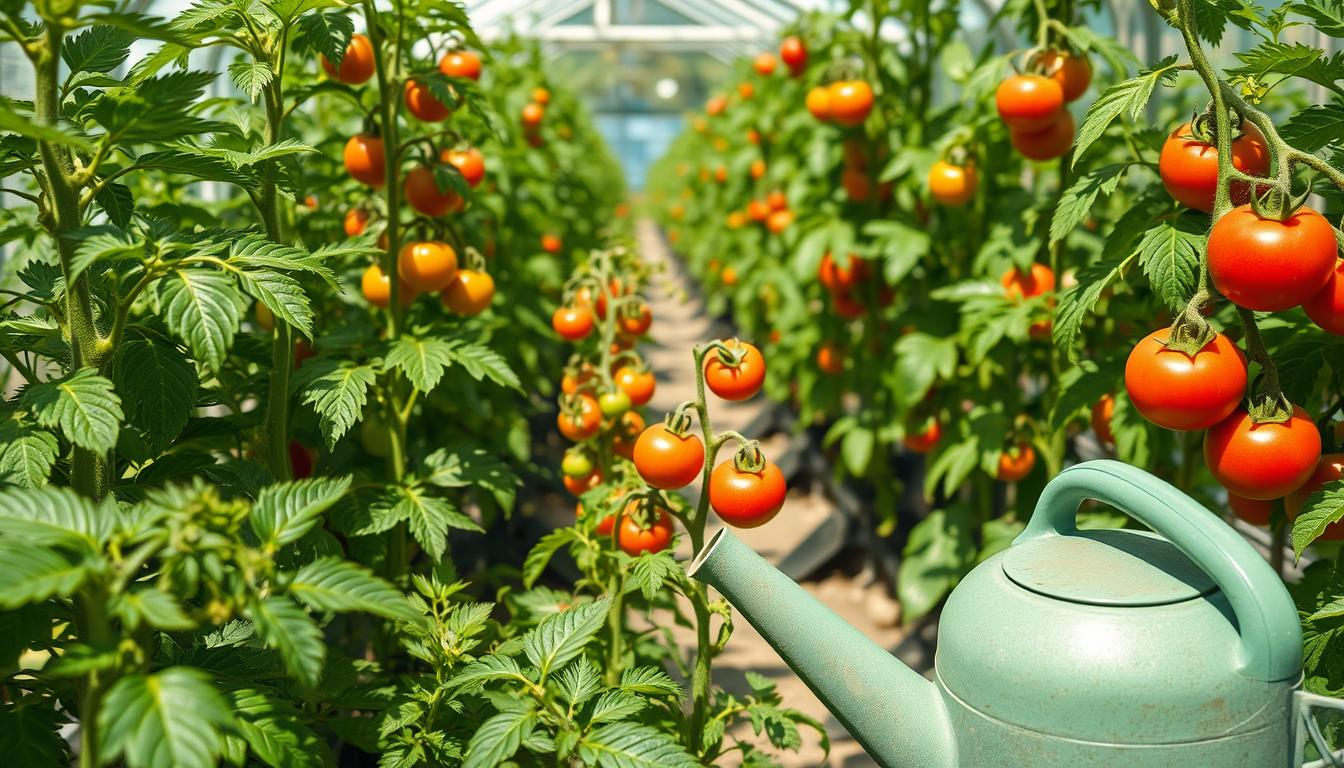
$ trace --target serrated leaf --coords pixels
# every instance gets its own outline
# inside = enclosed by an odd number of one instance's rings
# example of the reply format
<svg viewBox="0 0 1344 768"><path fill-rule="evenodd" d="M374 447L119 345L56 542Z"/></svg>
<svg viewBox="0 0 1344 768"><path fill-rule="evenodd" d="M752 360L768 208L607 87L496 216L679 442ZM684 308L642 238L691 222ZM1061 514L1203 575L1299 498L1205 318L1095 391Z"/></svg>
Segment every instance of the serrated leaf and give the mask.
<svg viewBox="0 0 1344 768"><path fill-rule="evenodd" d="M1111 122L1124 113L1128 113L1131 119L1138 120L1158 82L1172 83L1175 78L1174 66L1178 58L1173 55L1163 59L1154 67L1141 73L1137 77L1117 83L1104 91L1091 106L1079 130L1074 150L1072 163L1075 167L1088 147L1102 135Z"/></svg>
<svg viewBox="0 0 1344 768"><path fill-rule="evenodd" d="M129 226L134 213L135 203L133 194L127 185L118 182L114 182L103 187L96 193L95 198L96 203L113 225L123 228Z"/></svg>
<svg viewBox="0 0 1344 768"><path fill-rule="evenodd" d="M95 263L142 256L144 252L144 243L132 238L130 234L115 227L102 226L78 230L68 233L65 238L78 241L74 257L71 262L70 279L77 278Z"/></svg>
<svg viewBox="0 0 1344 768"><path fill-rule="evenodd" d="M319 418L319 426L329 449L334 448L338 440L342 437L361 419L367 400L368 389L375 383L376 371L371 365L357 365L348 362L320 361L305 365L305 369L312 368L311 378L302 390L302 403L312 406Z"/></svg>
<svg viewBox="0 0 1344 768"><path fill-rule="evenodd" d="M636 558L631 574L630 586L639 588L646 600L653 600L662 588L665 582L673 580L680 571L680 567L671 556L670 552L665 551L658 553L645 553Z"/></svg>
<svg viewBox="0 0 1344 768"><path fill-rule="evenodd" d="M204 154L202 149L195 147L179 146L178 148L146 153L137 158L133 166L137 170L152 170L168 174L178 174L208 181L216 181L234 184L248 189L256 185L256 179L246 173L241 172L222 159Z"/></svg>
<svg viewBox="0 0 1344 768"><path fill-rule="evenodd" d="M1295 552L1299 558L1304 550L1322 534L1327 527L1344 519L1344 481L1334 481L1325 484L1307 497L1292 524L1292 544Z"/></svg>
<svg viewBox="0 0 1344 768"><path fill-rule="evenodd" d="M313 619L289 598L274 595L261 600L251 600L248 605L247 616L251 619L259 637L270 647L276 650L290 675L307 688L314 688L319 681L326 656L326 647L322 632Z"/></svg>
<svg viewBox="0 0 1344 768"><path fill-rule="evenodd" d="M1130 163L1107 165L1088 172L1080 177L1063 192L1057 205L1051 221L1050 241L1052 245L1064 239L1086 218L1099 196L1112 194L1124 178Z"/></svg>
<svg viewBox="0 0 1344 768"><path fill-rule="evenodd" d="M0 592L0 609L11 610L27 604L39 602L56 595L69 596L77 590L88 576L88 568L82 557L66 551L37 546L10 538L0 540Z"/></svg>
<svg viewBox="0 0 1344 768"><path fill-rule="evenodd" d="M0 536L12 536L36 547L73 541L86 543L91 551L111 537L119 522L117 507L109 498L97 503L69 488L47 486L35 489L7 489L0 492Z"/></svg>
<svg viewBox="0 0 1344 768"><path fill-rule="evenodd" d="M274 72L268 64L262 61L243 59L231 63L228 67L228 74L234 85L246 94L251 102L255 103L263 91L274 78Z"/></svg>
<svg viewBox="0 0 1344 768"><path fill-rule="evenodd" d="M50 431L29 423L12 418L0 424L0 482L31 488L38 488L46 485L59 452L58 440Z"/></svg>
<svg viewBox="0 0 1344 768"><path fill-rule="evenodd" d="M593 725L624 720L642 711L647 705L646 701L631 693L620 690L611 690L603 693L594 704L589 720L589 725Z"/></svg>
<svg viewBox="0 0 1344 768"><path fill-rule="evenodd" d="M122 619L133 632L143 624L156 629L174 631L192 629L196 623L185 614L175 598L165 592L151 588L143 588L120 594L113 606L113 615Z"/></svg>
<svg viewBox="0 0 1344 768"><path fill-rule="evenodd" d="M237 719L238 732L252 753L265 764L274 768L326 768L335 762L327 743L305 724L305 719L289 701L258 689L244 688L227 692L230 707Z"/></svg>
<svg viewBox="0 0 1344 768"><path fill-rule="evenodd" d="M70 749L59 729L68 722L67 716L56 708L56 699L32 694L0 705L0 752L16 766L58 766L71 764Z"/></svg>
<svg viewBox="0 0 1344 768"><path fill-rule="evenodd" d="M482 723L470 740L463 768L496 768L515 754L523 742L536 726L537 718L536 712L528 708L502 712L493 716Z"/></svg>
<svg viewBox="0 0 1344 768"><path fill-rule="evenodd" d="M524 650L528 658L537 668L543 677L559 669L581 653L587 644L603 626L610 600L604 597L592 602L582 604L543 620L540 625L524 635Z"/></svg>
<svg viewBox="0 0 1344 768"><path fill-rule="evenodd" d="M571 706L577 707L598 693L602 687L601 674L595 664L585 659L562 670L554 679L555 685L560 698Z"/></svg>
<svg viewBox="0 0 1344 768"><path fill-rule="evenodd" d="M110 72L118 67L127 59L134 36L119 28L107 25L94 25L85 29L77 35L67 38L61 48L61 57L71 72Z"/></svg>
<svg viewBox="0 0 1344 768"><path fill-rule="evenodd" d="M603 725L590 732L580 743L580 753L585 761L596 764L600 768L695 768L700 764L676 742L671 735L651 726L625 722Z"/></svg>
<svg viewBox="0 0 1344 768"><path fill-rule="evenodd" d="M97 715L104 757L113 759L121 755L129 768L213 768L224 744L220 732L233 726L234 720L227 704L211 684L209 677L200 670L179 666L167 668L152 674L130 674L118 680L108 692Z"/></svg>
<svg viewBox="0 0 1344 768"><path fill-rule="evenodd" d="M400 591L362 566L338 557L324 557L305 565L296 572L287 589L290 594L313 611L361 612L392 619L417 620L419 615L406 600Z"/></svg>
<svg viewBox="0 0 1344 768"><path fill-rule="evenodd" d="M180 268L171 272L158 283L158 294L162 317L171 332L190 349L194 358L212 371L219 371L231 347L243 315L233 279L224 273L211 269Z"/></svg>
<svg viewBox="0 0 1344 768"><path fill-rule="evenodd" d="M154 453L161 453L181 434L194 409L198 383L196 369L182 351L175 345L153 336L127 338L117 347L115 364L112 374L117 391L121 394L127 421L142 432Z"/></svg>
<svg viewBox="0 0 1344 768"><path fill-rule="evenodd" d="M437 559L442 556L447 546L447 535L449 527L478 532L484 532L475 522L460 512L454 504L445 498L426 495L419 487L401 488L400 499L396 506L395 514L407 520L410 532L428 554Z"/></svg>
<svg viewBox="0 0 1344 768"><path fill-rule="evenodd" d="M1136 256L1132 255L1123 259L1110 259L1086 266L1076 273L1077 285L1066 289L1061 296L1052 331L1052 339L1057 348L1067 353L1071 361L1077 359L1076 339L1086 318L1091 314L1104 291L1115 282L1122 280L1125 272Z"/></svg>
<svg viewBox="0 0 1344 768"><path fill-rule="evenodd" d="M522 679L523 674L516 661L509 657L493 653L467 665L455 674L447 683L447 687L467 692L479 691L486 683L509 679Z"/></svg>
<svg viewBox="0 0 1344 768"><path fill-rule="evenodd" d="M1286 142L1303 151L1314 152L1334 143L1344 142L1344 106L1337 104L1322 104L1309 106L1297 112L1285 123L1279 126L1279 134Z"/></svg>
<svg viewBox="0 0 1344 768"><path fill-rule="evenodd" d="M261 490L250 512L249 522L252 529L263 543L275 547L291 543L303 537L317 524L320 516L343 497L350 488L351 478L347 476L338 478L312 478L267 486Z"/></svg>
<svg viewBox="0 0 1344 768"><path fill-rule="evenodd" d="M301 285L290 276L271 270L257 269L241 271L237 275L241 286L249 294L260 301L276 316L309 338L313 336L313 315L309 300Z"/></svg>
<svg viewBox="0 0 1344 768"><path fill-rule="evenodd" d="M23 407L30 410L39 424L51 428L58 428L71 443L94 452L104 453L114 448L123 414L120 400L115 393L113 383L90 368L82 368L59 380L33 384L25 390L20 402Z"/></svg>
<svg viewBox="0 0 1344 768"><path fill-rule="evenodd" d="M353 32L353 23L348 15L340 13L315 13L303 16L298 19L295 26L295 43L302 49L312 50L326 57L335 66L339 67Z"/></svg>
<svg viewBox="0 0 1344 768"><path fill-rule="evenodd" d="M510 508L515 498L520 481L514 471L495 454L480 448L451 450L441 447L424 459L421 479L426 483L442 487L464 487L483 488L491 492L501 507Z"/></svg>
<svg viewBox="0 0 1344 768"><path fill-rule="evenodd" d="M676 697L680 697L682 690L680 686L660 668L650 666L626 668L622 673L619 685L621 689L651 696L662 695Z"/></svg>
<svg viewBox="0 0 1344 768"><path fill-rule="evenodd" d="M1227 70L1228 75L1262 80L1269 74L1301 77L1326 87L1335 87L1338 81L1344 79L1344 56L1337 54L1328 57L1322 49L1298 43L1287 43L1271 41L1262 41L1253 49L1235 54L1242 64Z"/></svg>
<svg viewBox="0 0 1344 768"><path fill-rule="evenodd" d="M1344 38L1344 5L1326 0L1316 0L1316 2L1299 2L1291 4L1291 10L1310 19L1317 30L1323 34L1338 38Z"/></svg>
<svg viewBox="0 0 1344 768"><path fill-rule="evenodd" d="M1179 309L1185 305L1194 291L1201 258L1206 248L1207 239L1204 225L1194 216L1186 216L1173 221L1167 219L1156 222L1145 234L1138 247L1138 258L1156 296L1172 309Z"/></svg>
<svg viewBox="0 0 1344 768"><path fill-rule="evenodd" d="M508 365L502 356L493 349L484 345L458 341L452 345L453 361L460 365L478 382L487 378L500 385L521 391L521 383L517 375Z"/></svg>
<svg viewBox="0 0 1344 768"><path fill-rule="evenodd" d="M50 125L36 122L29 116L21 115L15 112L4 102L0 102L0 132L14 133L36 141L52 144L69 146L87 151L92 150L92 144L84 136L68 131L57 125Z"/></svg>
<svg viewBox="0 0 1344 768"><path fill-rule="evenodd" d="M543 572L553 556L561 547L568 543L577 540L573 528L566 527L556 529L542 537L529 552L525 559L522 571L523 583L525 587L530 589Z"/></svg>
<svg viewBox="0 0 1344 768"><path fill-rule="evenodd" d="M413 336L404 336L395 342L385 358L385 365L390 368L396 368L402 371L414 387L424 393L429 393L437 386L447 366L452 364L456 358L454 347L449 342L435 338L420 339Z"/></svg>

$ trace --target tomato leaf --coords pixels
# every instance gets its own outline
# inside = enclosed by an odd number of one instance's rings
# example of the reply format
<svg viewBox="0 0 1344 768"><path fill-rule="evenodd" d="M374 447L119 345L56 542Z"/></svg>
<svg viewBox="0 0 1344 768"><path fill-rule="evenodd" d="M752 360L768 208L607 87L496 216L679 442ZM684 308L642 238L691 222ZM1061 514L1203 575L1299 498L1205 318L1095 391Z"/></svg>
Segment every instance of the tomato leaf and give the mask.
<svg viewBox="0 0 1344 768"><path fill-rule="evenodd" d="M340 67L354 30L353 22L348 14L335 13L316 13L300 16L295 25L295 44L298 50L310 50L326 57L334 67Z"/></svg>
<svg viewBox="0 0 1344 768"><path fill-rule="evenodd" d="M317 360L306 364L303 369L302 402L312 406L319 419L319 425L328 449L334 448L338 440L342 437L361 419L368 397L368 389L375 383L376 371L372 365L357 365L349 361Z"/></svg>
<svg viewBox="0 0 1344 768"><path fill-rule="evenodd" d="M177 665L152 674L131 674L121 678L109 690L97 715L104 753L111 759L123 754L129 768L209 768L215 765L223 747L221 732L233 728L234 718L225 700L215 689L205 672Z"/></svg>
<svg viewBox="0 0 1344 768"><path fill-rule="evenodd" d="M161 309L161 316L171 332L191 350L193 357L212 371L219 371L231 347L242 317L242 308L233 279L228 275L212 269L190 268L183 267L173 270L158 283L157 291Z"/></svg>
<svg viewBox="0 0 1344 768"><path fill-rule="evenodd" d="M591 602L581 604L544 619L539 626L524 635L524 650L527 657L538 670L543 679L564 666L580 654L588 643L605 624L610 597L603 597Z"/></svg>
<svg viewBox="0 0 1344 768"><path fill-rule="evenodd" d="M69 746L59 729L68 722L68 716L58 709L56 698L32 694L24 696L17 702L0 706L0 748L9 760L20 766L71 765Z"/></svg>
<svg viewBox="0 0 1344 768"><path fill-rule="evenodd" d="M41 547L13 538L0 539L0 593L0 609L11 610L27 604L40 602L56 595L69 596L78 590L88 576L88 564L84 556L64 548Z"/></svg>
<svg viewBox="0 0 1344 768"><path fill-rule="evenodd" d="M916 619L929 613L970 569L974 564L977 551L971 536L972 515L965 506L957 504L946 508L934 510L915 526L904 549L897 582L897 596L901 603L903 615L907 621Z"/></svg>
<svg viewBox="0 0 1344 768"><path fill-rule="evenodd" d="M1124 274L1135 257L1131 255L1123 259L1108 259L1085 267L1076 273L1077 285L1068 289L1062 294L1053 326L1052 337L1055 346L1068 354L1070 360L1077 362L1078 354L1075 342L1084 321L1092 312L1104 291L1114 283L1123 279Z"/></svg>
<svg viewBox="0 0 1344 768"><path fill-rule="evenodd" d="M277 651L287 671L306 688L314 688L319 681L326 656L326 646L322 631L311 617L288 597L272 595L263 599L254 599L249 602L247 612L260 638L270 647Z"/></svg>
<svg viewBox="0 0 1344 768"><path fill-rule="evenodd" d="M229 65L227 69L230 79L239 90L246 94L251 102L256 103L263 90L274 80L275 73L268 64L262 61L250 60L241 58Z"/></svg>
<svg viewBox="0 0 1344 768"><path fill-rule="evenodd" d="M303 289L295 279L279 272L266 269L242 270L237 275L241 287L249 294L265 305L273 314L309 338L313 335L313 315L309 300Z"/></svg>
<svg viewBox="0 0 1344 768"><path fill-rule="evenodd" d="M673 558L669 550L657 553L645 553L636 558L630 575L629 586L640 590L646 600L652 601L666 582L674 582L681 571L680 567Z"/></svg>
<svg viewBox="0 0 1344 768"><path fill-rule="evenodd" d="M453 450L441 448L428 455L422 464L421 478L424 482L441 487L459 488L464 487L483 488L490 491L502 508L512 508L521 481L511 468L497 456L482 448L464 448Z"/></svg>
<svg viewBox="0 0 1344 768"><path fill-rule="evenodd" d="M432 391L439 383L446 367L455 361L454 348L449 342L436 338L423 339L408 335L402 337L395 342L385 358L385 363L387 367L400 369L415 388L426 394Z"/></svg>
<svg viewBox="0 0 1344 768"><path fill-rule="evenodd" d="M1300 558L1305 549L1323 533L1327 527L1344 519L1344 481L1333 481L1327 483L1307 497L1292 526L1292 541L1295 554Z"/></svg>
<svg viewBox="0 0 1344 768"><path fill-rule="evenodd" d="M605 724L588 733L579 743L579 752L585 762L604 768L693 768L699 764L670 734L651 726L628 722Z"/></svg>
<svg viewBox="0 0 1344 768"><path fill-rule="evenodd" d="M451 343L451 353L454 362L460 365L477 381L482 381L487 378L499 385L522 392L521 381L500 354L486 345L457 340Z"/></svg>
<svg viewBox="0 0 1344 768"><path fill-rule="evenodd" d="M237 718L237 730L251 752L267 765L279 768L325 768L335 763L328 744L306 725L306 719L291 702L272 693L253 688L241 688L226 693L230 709Z"/></svg>
<svg viewBox="0 0 1344 768"><path fill-rule="evenodd" d="M1174 84L1176 77L1175 67L1178 56L1172 55L1161 60L1154 68L1141 72L1139 76L1116 84L1105 90L1091 106L1079 130L1073 153L1072 163L1075 167L1091 144L1103 134L1112 121L1126 112L1135 120L1139 118L1157 84L1161 82L1167 85Z"/></svg>
<svg viewBox="0 0 1344 768"><path fill-rule="evenodd" d="M59 444L54 434L29 422L12 418L0 423L0 481L28 488L38 488L46 485L59 451Z"/></svg>
<svg viewBox="0 0 1344 768"><path fill-rule="evenodd" d="M1165 219L1154 223L1140 242L1137 253L1142 267L1155 294L1170 308L1179 309L1185 306L1195 289L1201 259L1206 249L1207 218L1189 213L1175 220Z"/></svg>
<svg viewBox="0 0 1344 768"><path fill-rule="evenodd" d="M1331 144L1344 142L1344 105L1336 104L1312 105L1297 112L1278 128L1281 138L1302 151L1315 152Z"/></svg>
<svg viewBox="0 0 1344 768"><path fill-rule="evenodd" d="M526 557L522 569L523 586L530 589L543 572L556 552L566 544L577 540L575 529L571 527L563 527L554 530L544 536L535 544Z"/></svg>
<svg viewBox="0 0 1344 768"><path fill-rule="evenodd" d="M33 384L25 390L20 402L22 406L30 410L39 424L49 428L58 428L74 445L99 453L110 451L115 444L123 415L120 398L116 395L113 383L90 368L81 368L58 380Z"/></svg>
<svg viewBox="0 0 1344 768"><path fill-rule="evenodd" d="M196 368L176 345L161 338L146 335L131 337L118 346L113 376L117 391L121 393L127 421L142 432L155 454L162 453L180 434L187 423L195 405L198 382Z"/></svg>
<svg viewBox="0 0 1344 768"><path fill-rule="evenodd" d="M463 768L493 768L502 764L515 754L526 738L531 734L537 723L537 713L529 706L504 711L485 720L470 739Z"/></svg>
<svg viewBox="0 0 1344 768"><path fill-rule="evenodd" d="M338 557L324 557L305 565L295 573L287 588L289 594L314 611L361 612L392 619L416 621L421 615L411 607L402 593L391 584L376 576L365 567Z"/></svg>
<svg viewBox="0 0 1344 768"><path fill-rule="evenodd" d="M1053 245L1065 239L1088 215L1099 196L1112 194L1124 178L1132 163L1119 163L1106 165L1083 174L1062 193L1051 221L1050 236L1050 244Z"/></svg>
<svg viewBox="0 0 1344 768"><path fill-rule="evenodd" d="M264 545L278 546L296 542L316 526L321 515L339 501L349 489L352 478L345 476L337 478L312 478L271 485L262 489L252 507L249 517L250 527Z"/></svg>

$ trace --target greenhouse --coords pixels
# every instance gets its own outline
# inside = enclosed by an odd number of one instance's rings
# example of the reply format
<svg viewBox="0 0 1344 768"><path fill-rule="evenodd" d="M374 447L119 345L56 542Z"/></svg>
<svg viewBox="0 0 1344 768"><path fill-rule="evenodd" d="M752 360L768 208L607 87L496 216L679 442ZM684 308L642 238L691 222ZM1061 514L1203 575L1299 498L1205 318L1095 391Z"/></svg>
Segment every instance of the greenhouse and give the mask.
<svg viewBox="0 0 1344 768"><path fill-rule="evenodd" d="M1271 768L1344 768L1344 5L1336 0L251 0L0 1L0 749L15 768Z"/></svg>

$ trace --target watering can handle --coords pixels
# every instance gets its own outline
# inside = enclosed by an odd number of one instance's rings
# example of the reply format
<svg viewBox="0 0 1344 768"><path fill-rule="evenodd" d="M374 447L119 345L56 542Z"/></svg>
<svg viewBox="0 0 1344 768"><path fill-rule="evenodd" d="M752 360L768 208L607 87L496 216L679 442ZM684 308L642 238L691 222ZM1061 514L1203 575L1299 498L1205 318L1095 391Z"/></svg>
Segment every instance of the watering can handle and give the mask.
<svg viewBox="0 0 1344 768"><path fill-rule="evenodd" d="M1296 609L1279 576L1247 541L1197 502L1169 484L1137 468L1110 459L1084 462L1064 470L1047 484L1026 527L1014 543L1076 532L1076 512L1083 501L1091 498L1112 505L1165 537L1210 577L1228 599L1236 618L1241 640L1241 669L1244 674L1261 681L1281 681L1301 675L1301 632Z"/></svg>

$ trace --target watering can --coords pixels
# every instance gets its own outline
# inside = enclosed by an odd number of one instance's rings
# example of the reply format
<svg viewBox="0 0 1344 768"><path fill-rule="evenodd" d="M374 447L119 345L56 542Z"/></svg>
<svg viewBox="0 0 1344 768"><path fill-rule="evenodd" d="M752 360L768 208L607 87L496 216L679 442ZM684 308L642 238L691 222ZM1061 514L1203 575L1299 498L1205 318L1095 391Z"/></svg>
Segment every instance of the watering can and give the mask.
<svg viewBox="0 0 1344 768"><path fill-rule="evenodd" d="M1302 637L1296 608L1276 572L1232 529L1181 491L1139 469L1114 461L1091 461L1064 470L1045 487L1029 523L1012 545L975 567L949 596L941 615L934 676L930 682L865 637L725 530L720 530L688 567L690 575L715 587L761 634L883 768L1288 768L1302 765L1308 737L1321 755L1311 767L1344 765L1339 755L1328 753L1312 708L1344 709L1344 702L1301 692ZM1085 499L1097 499L1125 512L1152 530L1078 530L1076 512Z"/></svg>

